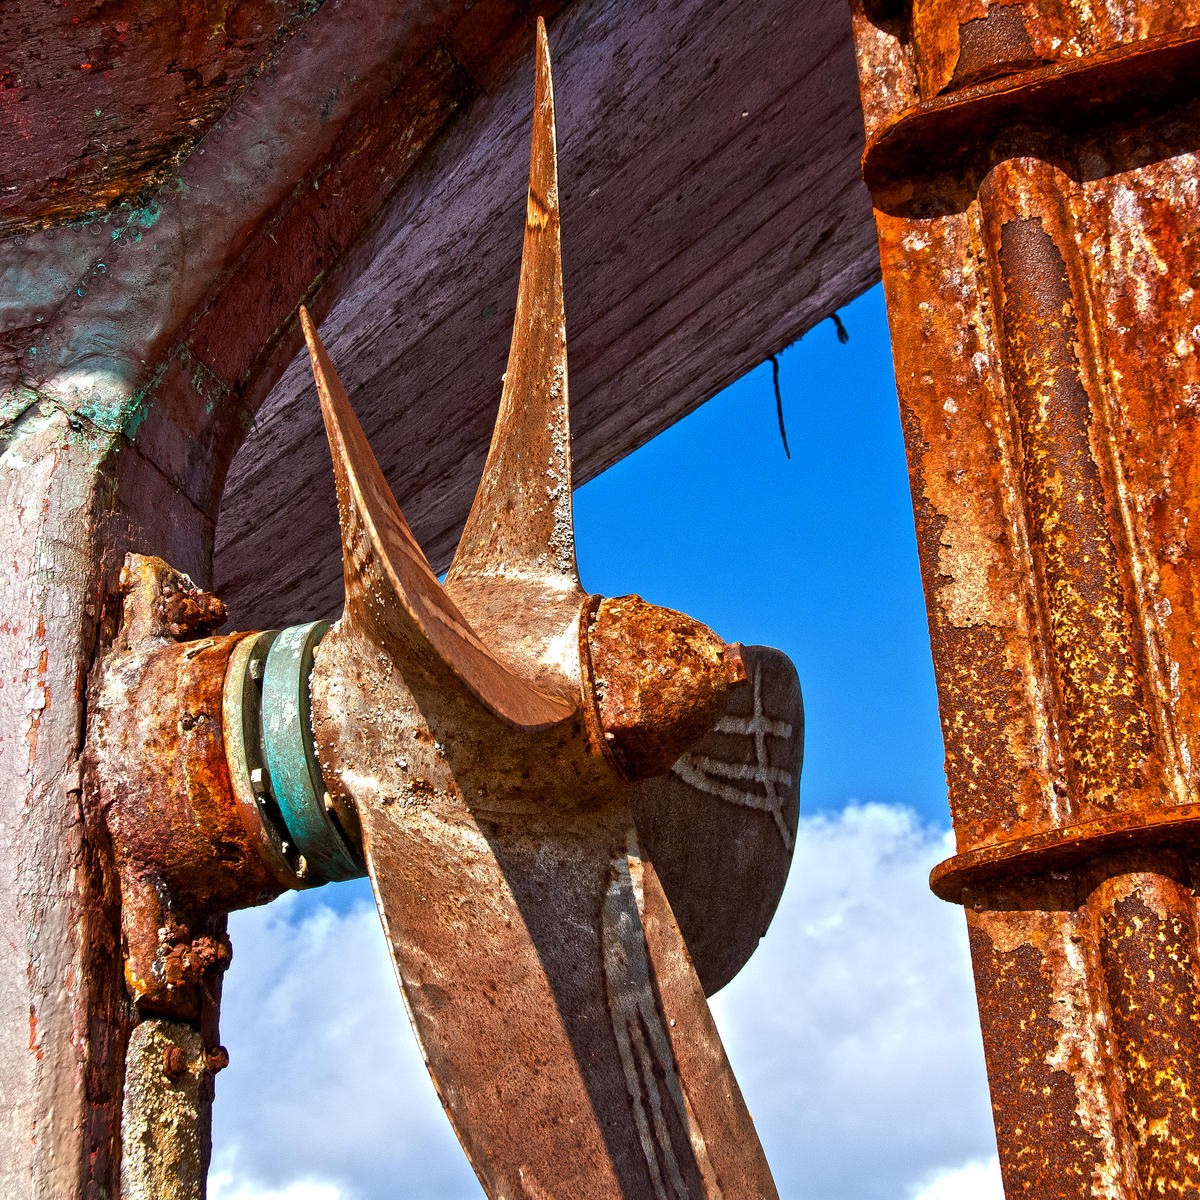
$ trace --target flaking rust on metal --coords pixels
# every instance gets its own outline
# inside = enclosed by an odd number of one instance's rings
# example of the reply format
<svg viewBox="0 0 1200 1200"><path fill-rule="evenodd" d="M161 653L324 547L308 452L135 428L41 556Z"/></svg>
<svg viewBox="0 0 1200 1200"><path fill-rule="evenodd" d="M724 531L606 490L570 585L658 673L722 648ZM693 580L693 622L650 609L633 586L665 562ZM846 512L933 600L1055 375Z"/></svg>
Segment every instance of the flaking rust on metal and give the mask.
<svg viewBox="0 0 1200 1200"><path fill-rule="evenodd" d="M586 640L590 662L589 674L604 751L613 757L618 770L631 781L665 774L685 750L715 726L725 710L728 687L747 682L739 653L691 617L647 603L636 595L602 600L588 624Z"/></svg>
<svg viewBox="0 0 1200 1200"><path fill-rule="evenodd" d="M216 597L198 588L177 586L174 581L168 579L163 582L157 605L157 617L166 633L174 639L198 638L214 631L226 622L227 612L224 604Z"/></svg>
<svg viewBox="0 0 1200 1200"><path fill-rule="evenodd" d="M1002 894L1018 911L1003 914L967 909L999 1143L1012 1149L1013 1162L1003 1161L1010 1192L1016 1179L1063 1180L1068 1193L1125 1200L1136 1180L1128 1169L1119 1112L1114 1113L1109 1099L1107 1016L1089 983L1086 917L1069 909L1074 900L1071 882L1059 880L1032 896L1018 884ZM1051 897L1068 907L1063 911L1038 911ZM999 897L993 892L980 903L994 904Z"/></svg>
<svg viewBox="0 0 1200 1200"><path fill-rule="evenodd" d="M1092 888L1088 903L1099 934L1100 970L1108 999L1113 1039L1125 1072L1124 1101L1139 1178L1157 1182L1159 1195L1194 1196L1200 1173L1200 1159L1195 1142L1200 1092L1200 1066L1191 1050L1200 1018L1200 994L1196 986L1196 924L1190 871L1184 854L1138 851L1093 863L1089 872Z"/></svg>
<svg viewBox="0 0 1200 1200"><path fill-rule="evenodd" d="M1200 237L1195 226L1199 124L1191 80L1200 51L1197 6L915 2L907 29L859 7L854 20L869 133L865 169L875 200L938 681L958 855L933 871L935 891L966 904L1003 1173L1009 1196L1196 1196L1200 987L1195 957L1198 801L1192 754L1200 721L1195 642L1200 621L1200 584L1196 578L1200 432L1193 414L1200 391Z"/></svg>
<svg viewBox="0 0 1200 1200"><path fill-rule="evenodd" d="M225 616L222 606L160 560L131 554L122 573L123 621L98 683L89 749L98 798L112 838L121 883L126 982L139 1009L197 1021L231 956L222 918L229 911L271 898L283 889L263 862L232 794L222 723L222 696L228 658L243 636L192 637Z"/></svg>
<svg viewBox="0 0 1200 1200"><path fill-rule="evenodd" d="M1111 808L1119 795L1129 795L1154 768L1155 738L1145 694L1143 633L1131 608L1122 560L1124 531L1117 516L1123 501L1107 447L1112 441L1101 386L1091 362L1085 324L1090 320L1068 266L1069 220L1059 197L1067 182L1042 163L1000 163L985 180L980 195L986 237L992 252L1006 375L1035 567L1040 575L1040 593L1069 771L1075 775L1073 791L1080 812Z"/></svg>

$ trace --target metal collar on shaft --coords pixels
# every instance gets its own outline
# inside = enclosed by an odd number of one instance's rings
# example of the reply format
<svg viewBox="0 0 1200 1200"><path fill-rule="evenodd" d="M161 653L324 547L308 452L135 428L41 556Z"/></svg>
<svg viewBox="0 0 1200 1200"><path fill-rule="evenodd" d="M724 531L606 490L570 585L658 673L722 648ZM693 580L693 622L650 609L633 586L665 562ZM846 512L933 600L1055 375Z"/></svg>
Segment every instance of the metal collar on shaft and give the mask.
<svg viewBox="0 0 1200 1200"><path fill-rule="evenodd" d="M242 696L249 687L258 703L242 704L242 735L232 747L241 761L230 763L234 775L249 777L261 821L276 832L280 848L294 879L289 886L298 887L362 877L366 872L352 831L344 829L329 797L313 747L309 685L315 648L330 626L328 621L316 621L260 636L267 653L245 658L239 678L226 684ZM261 696L257 695L256 676L261 676Z"/></svg>

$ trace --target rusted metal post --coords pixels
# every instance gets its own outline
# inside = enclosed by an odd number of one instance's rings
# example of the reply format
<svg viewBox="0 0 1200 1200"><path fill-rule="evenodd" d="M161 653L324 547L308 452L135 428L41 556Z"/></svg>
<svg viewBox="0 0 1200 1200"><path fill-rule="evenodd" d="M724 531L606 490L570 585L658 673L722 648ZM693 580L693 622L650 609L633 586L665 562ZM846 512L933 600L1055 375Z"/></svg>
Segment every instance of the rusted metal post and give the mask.
<svg viewBox="0 0 1200 1200"><path fill-rule="evenodd" d="M1200 981L1197 974L1196 835L1200 821L1194 748L1200 735L1200 578L1195 567L1200 481L1200 327L1196 72L1200 65L1200 4L1113 0L1107 3L855 2L854 25L868 138L864 167L876 209L940 698L958 856L933 871L933 890L966 906L1003 1174L1008 1196L1063 1197L1195 1196L1199 1193Z"/></svg>

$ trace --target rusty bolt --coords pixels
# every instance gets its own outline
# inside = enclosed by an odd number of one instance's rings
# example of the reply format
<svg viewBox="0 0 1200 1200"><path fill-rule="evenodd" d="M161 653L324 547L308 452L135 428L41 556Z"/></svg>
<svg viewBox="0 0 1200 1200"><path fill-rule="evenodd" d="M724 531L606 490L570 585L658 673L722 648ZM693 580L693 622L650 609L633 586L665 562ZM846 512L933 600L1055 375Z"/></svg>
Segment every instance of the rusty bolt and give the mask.
<svg viewBox="0 0 1200 1200"><path fill-rule="evenodd" d="M169 635L179 640L203 636L220 627L226 621L227 611L223 602L215 596L196 588L179 588L170 582L164 582L159 606L161 619Z"/></svg>
<svg viewBox="0 0 1200 1200"><path fill-rule="evenodd" d="M217 938L202 936L189 942L183 941L170 946L160 957L160 969L163 980L168 986L175 987L191 986L201 983L205 975L213 970L222 971L228 966L232 956L231 946L227 937Z"/></svg>
<svg viewBox="0 0 1200 1200"><path fill-rule="evenodd" d="M169 1045L164 1048L163 1059L163 1069L168 1078L174 1079L179 1077L184 1072L186 1065L186 1057L182 1048L177 1045Z"/></svg>
<svg viewBox="0 0 1200 1200"><path fill-rule="evenodd" d="M231 944L227 936L216 938L205 936L194 939L190 947L192 959L199 971L205 972L214 968L224 970L231 960L232 955Z"/></svg>
<svg viewBox="0 0 1200 1200"><path fill-rule="evenodd" d="M205 1058L207 1069L214 1074L228 1066L230 1060L228 1051L224 1046L219 1046L206 1050Z"/></svg>

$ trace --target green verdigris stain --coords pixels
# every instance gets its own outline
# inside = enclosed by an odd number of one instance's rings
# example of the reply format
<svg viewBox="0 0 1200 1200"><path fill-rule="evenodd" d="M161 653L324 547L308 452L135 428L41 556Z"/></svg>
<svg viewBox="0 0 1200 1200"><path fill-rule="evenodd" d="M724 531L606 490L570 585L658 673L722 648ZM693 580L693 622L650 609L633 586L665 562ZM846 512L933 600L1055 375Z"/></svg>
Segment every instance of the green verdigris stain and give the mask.
<svg viewBox="0 0 1200 1200"><path fill-rule="evenodd" d="M150 412L150 397L166 370L165 362L155 373L149 382L145 384L130 397L122 415L120 430L128 439L133 440L138 430Z"/></svg>
<svg viewBox="0 0 1200 1200"><path fill-rule="evenodd" d="M156 201L151 201L143 207L132 209L127 223L127 227L139 226L142 230L149 230L155 225L162 215L162 210Z"/></svg>
<svg viewBox="0 0 1200 1200"><path fill-rule="evenodd" d="M136 436L138 430L149 414L152 395L165 374L168 364L164 360L143 385L129 396L111 400L89 400L79 407L78 412L81 417L110 432L119 432L132 441Z"/></svg>
<svg viewBox="0 0 1200 1200"><path fill-rule="evenodd" d="M115 242L128 233L132 243L141 243L144 233L152 229L162 216L162 209L156 201L151 201L142 207L130 210L123 226L113 231L112 237ZM179 179L179 190L186 190L186 185Z"/></svg>
<svg viewBox="0 0 1200 1200"><path fill-rule="evenodd" d="M206 415L211 415L215 410L217 398L226 391L224 385L200 362L196 360L190 381L193 389L204 401Z"/></svg>
<svg viewBox="0 0 1200 1200"><path fill-rule="evenodd" d="M137 390L123 398L110 401L97 399L89 400L76 410L81 417L108 431L122 434L132 442L150 413L158 388L171 365L178 364L189 373L187 377L192 390L202 400L206 415L212 416L218 406L228 401L229 389L202 361L194 358L186 346L176 346Z"/></svg>
<svg viewBox="0 0 1200 1200"><path fill-rule="evenodd" d="M111 231L111 239L114 243L129 235L128 240L134 243L142 242L144 232L149 231L162 218L163 210L157 201L152 200L142 207L130 209L121 225ZM187 192L187 186L182 179L177 179L176 192Z"/></svg>

